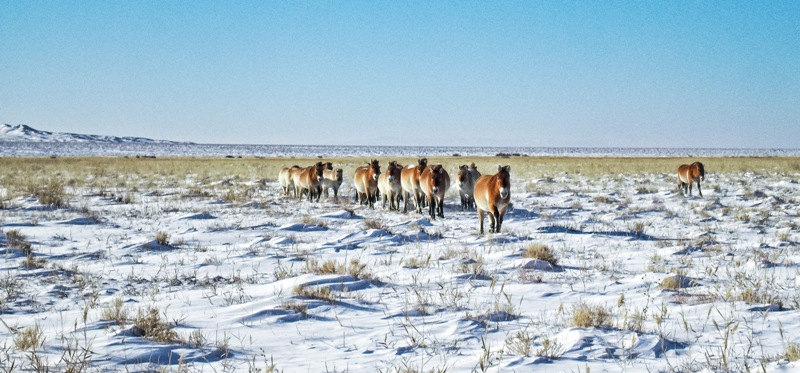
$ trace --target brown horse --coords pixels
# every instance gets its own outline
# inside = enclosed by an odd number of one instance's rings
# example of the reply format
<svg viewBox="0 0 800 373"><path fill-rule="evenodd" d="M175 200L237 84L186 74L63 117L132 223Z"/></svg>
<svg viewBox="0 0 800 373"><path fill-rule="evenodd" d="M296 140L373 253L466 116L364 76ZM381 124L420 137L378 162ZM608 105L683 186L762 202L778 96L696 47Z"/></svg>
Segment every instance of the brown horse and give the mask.
<svg viewBox="0 0 800 373"><path fill-rule="evenodd" d="M480 225L480 234L484 234L484 214L488 211L490 220L490 233L500 233L504 215L510 203L510 166L498 166L498 172L494 175L483 175L476 181L474 191L474 198L477 208Z"/></svg>
<svg viewBox="0 0 800 373"><path fill-rule="evenodd" d="M280 184L285 195L289 196L290 192L294 192L294 183L292 177L292 170L300 170L300 166L295 165L290 168L286 167L280 170L278 178Z"/></svg>
<svg viewBox="0 0 800 373"><path fill-rule="evenodd" d="M372 209L377 198L378 186L378 179L381 173L378 160L373 160L367 165L356 168L354 175L354 183L357 193L357 201L361 204L368 204Z"/></svg>
<svg viewBox="0 0 800 373"><path fill-rule="evenodd" d="M338 191L343 181L343 170L340 168L333 170L327 169L323 170L323 179L321 185L325 197L329 197L329 189L333 188L334 194L334 199L338 201Z"/></svg>
<svg viewBox="0 0 800 373"><path fill-rule="evenodd" d="M692 182L696 182L699 195L702 197L702 193L700 185L700 181L704 179L705 176L703 163L699 162L695 162L690 165L683 164L678 167L678 188L680 192L681 190L686 197L687 193L688 188L688 195L691 196L692 188Z"/></svg>
<svg viewBox="0 0 800 373"><path fill-rule="evenodd" d="M457 180L456 186L461 200L461 205L462 211L468 209L474 209L474 199L473 195L475 182L481 175L474 163L471 163L469 166L465 165L460 165L456 180Z"/></svg>
<svg viewBox="0 0 800 373"><path fill-rule="evenodd" d="M401 174L401 184L402 190L407 194L404 198L404 208L403 213L407 212L407 208L410 200L413 198L417 212L422 213L423 197L419 182L421 174L427 167L427 158L420 158L417 165L410 165L402 169Z"/></svg>
<svg viewBox="0 0 800 373"><path fill-rule="evenodd" d="M450 176L441 164L436 164L425 168L420 177L419 182L421 188L427 199L431 220L435 220L436 216L444 217L443 212L444 198L446 193L450 186Z"/></svg>
<svg viewBox="0 0 800 373"><path fill-rule="evenodd" d="M315 200L319 202L320 192L320 183L323 177L323 173L325 165L321 162L317 162L315 165L304 168L299 176L299 183L295 184L296 193L299 201L301 199L303 192L307 192L309 201Z"/></svg>
<svg viewBox="0 0 800 373"><path fill-rule="evenodd" d="M389 202L389 210L399 210L399 201L402 195L401 178L402 166L398 165L396 161L392 161L387 165L386 172L380 175L378 181L378 188L381 195L382 205L385 210L387 201Z"/></svg>

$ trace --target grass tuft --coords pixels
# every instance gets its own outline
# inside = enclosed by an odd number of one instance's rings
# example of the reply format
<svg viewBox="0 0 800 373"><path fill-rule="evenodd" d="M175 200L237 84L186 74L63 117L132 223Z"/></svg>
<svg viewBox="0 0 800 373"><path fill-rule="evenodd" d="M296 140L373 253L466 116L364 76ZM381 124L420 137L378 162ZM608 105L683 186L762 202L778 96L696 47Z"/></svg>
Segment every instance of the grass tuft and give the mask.
<svg viewBox="0 0 800 373"><path fill-rule="evenodd" d="M574 307L572 321L573 325L577 327L588 328L590 327L601 328L610 326L611 314L609 310L602 306L591 306L582 302Z"/></svg>
<svg viewBox="0 0 800 373"><path fill-rule="evenodd" d="M163 320L158 309L152 307L146 310L139 309L137 316L133 319L134 328L136 335L143 337L156 342L169 344L182 342L178 334L169 323Z"/></svg>
<svg viewBox="0 0 800 373"><path fill-rule="evenodd" d="M522 254L523 257L536 259L548 262L549 263L554 266L556 266L558 262L558 259L550 248L550 247L544 244L540 243L534 243L529 245Z"/></svg>

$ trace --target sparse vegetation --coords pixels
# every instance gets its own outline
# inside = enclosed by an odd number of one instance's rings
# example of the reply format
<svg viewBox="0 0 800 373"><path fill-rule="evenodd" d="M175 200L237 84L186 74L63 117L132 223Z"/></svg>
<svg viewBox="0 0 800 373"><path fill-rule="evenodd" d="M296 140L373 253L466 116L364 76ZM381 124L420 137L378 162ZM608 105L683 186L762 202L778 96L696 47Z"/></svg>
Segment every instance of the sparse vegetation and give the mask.
<svg viewBox="0 0 800 373"><path fill-rule="evenodd" d="M534 243L527 246L522 255L523 257L528 258L532 258L548 262L555 267L558 263L558 259L550 248L550 247L544 244L540 243Z"/></svg>
<svg viewBox="0 0 800 373"><path fill-rule="evenodd" d="M173 326L163 319L160 312L157 308L151 307L146 309L140 309L133 320L134 330L135 335L149 339L155 342L169 344L182 342L177 332L173 331Z"/></svg>
<svg viewBox="0 0 800 373"><path fill-rule="evenodd" d="M112 321L121 326L125 326L129 319L129 311L125 306L122 298L117 297L112 300L112 303L102 310L101 320Z"/></svg>
<svg viewBox="0 0 800 373"><path fill-rule="evenodd" d="M597 305L593 306L582 302L575 306L573 310L572 323L574 326L586 328L592 327L601 328L610 326L611 316L611 312L605 307Z"/></svg>

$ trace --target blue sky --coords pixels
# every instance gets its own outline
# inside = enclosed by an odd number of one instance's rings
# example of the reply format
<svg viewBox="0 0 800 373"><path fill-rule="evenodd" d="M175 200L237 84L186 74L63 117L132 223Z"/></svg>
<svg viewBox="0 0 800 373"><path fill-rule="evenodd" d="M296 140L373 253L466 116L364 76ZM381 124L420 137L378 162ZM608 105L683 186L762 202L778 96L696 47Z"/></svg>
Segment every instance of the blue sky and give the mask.
<svg viewBox="0 0 800 373"><path fill-rule="evenodd" d="M210 143L289 144L470 145L621 147L800 147L800 1L638 1L457 1L256 1L0 1L0 122L51 131L143 137Z"/></svg>

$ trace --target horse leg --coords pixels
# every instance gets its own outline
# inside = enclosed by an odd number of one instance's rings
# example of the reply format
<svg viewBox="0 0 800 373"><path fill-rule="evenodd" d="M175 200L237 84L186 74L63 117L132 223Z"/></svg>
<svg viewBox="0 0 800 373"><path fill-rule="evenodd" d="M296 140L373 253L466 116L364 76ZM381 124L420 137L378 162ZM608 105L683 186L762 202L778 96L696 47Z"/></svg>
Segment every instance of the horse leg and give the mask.
<svg viewBox="0 0 800 373"><path fill-rule="evenodd" d="M478 211L479 223L480 228L479 229L480 234L483 235L484 233L484 212L482 209L478 208L477 211Z"/></svg>
<svg viewBox="0 0 800 373"><path fill-rule="evenodd" d="M496 218L494 213L490 210L488 213L489 217L490 225L489 233L495 233L496 231Z"/></svg>
<svg viewBox="0 0 800 373"><path fill-rule="evenodd" d="M504 215L499 213L498 214L496 220L496 232L499 233L501 232L501 228L503 221Z"/></svg>
<svg viewBox="0 0 800 373"><path fill-rule="evenodd" d="M439 217L444 218L443 209L443 197L440 199L436 198L438 215Z"/></svg>
<svg viewBox="0 0 800 373"><path fill-rule="evenodd" d="M435 210L435 200L433 196L431 196L427 198L428 208L431 219L431 220L435 220L436 216L435 215L436 211Z"/></svg>
<svg viewBox="0 0 800 373"><path fill-rule="evenodd" d="M700 185L700 181L698 179L697 184L697 186L698 192L701 198L702 197L703 197Z"/></svg>

